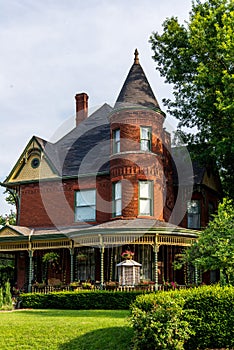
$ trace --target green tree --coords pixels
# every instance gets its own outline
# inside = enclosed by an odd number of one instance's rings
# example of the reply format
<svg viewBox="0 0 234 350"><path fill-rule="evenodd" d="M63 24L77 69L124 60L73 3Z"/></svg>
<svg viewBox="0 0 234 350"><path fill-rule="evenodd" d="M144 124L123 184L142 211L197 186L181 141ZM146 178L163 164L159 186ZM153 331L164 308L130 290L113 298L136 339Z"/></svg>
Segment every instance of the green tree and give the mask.
<svg viewBox="0 0 234 350"><path fill-rule="evenodd" d="M0 215L0 225L6 225L7 223L11 225L15 225L16 223L16 213L11 210L10 214L3 216L4 215Z"/></svg>
<svg viewBox="0 0 234 350"><path fill-rule="evenodd" d="M207 0L203 2L197 0L192 2L192 6L189 21L182 25L175 16L164 21L162 34L153 33L149 39L154 53L153 58L157 64L156 68L165 79L167 83L173 84L173 99L164 99L164 103L167 107L169 113L179 120L178 130L184 142L188 144L195 144L197 152L200 158L208 162L215 157L220 173L226 195L232 198L234 197L234 180L232 166L234 155L234 120L233 116L234 108L234 13L234 0Z"/></svg>
<svg viewBox="0 0 234 350"><path fill-rule="evenodd" d="M219 205L217 213L204 231L202 231L197 241L188 249L187 249L181 263L190 263L203 271L220 269L221 274L225 279L225 283L234 285L234 206L232 200L225 199ZM181 267L181 265L177 267Z"/></svg>

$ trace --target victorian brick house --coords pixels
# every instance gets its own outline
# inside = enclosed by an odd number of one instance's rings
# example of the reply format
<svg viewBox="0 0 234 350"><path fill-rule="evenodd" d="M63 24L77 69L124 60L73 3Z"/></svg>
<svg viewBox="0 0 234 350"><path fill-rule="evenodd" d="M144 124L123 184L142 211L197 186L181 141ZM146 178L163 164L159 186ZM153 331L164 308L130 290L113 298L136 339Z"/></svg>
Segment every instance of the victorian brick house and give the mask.
<svg viewBox="0 0 234 350"><path fill-rule="evenodd" d="M0 258L13 260L15 268L13 277L19 288L26 286L30 291L33 281L47 281L52 276L66 284L76 280L99 280L102 286L105 282L118 280L117 264L121 261L121 253L126 249L134 252L134 259L141 264L141 279L154 281L156 290L163 280L177 281L182 284L193 278L185 268L180 271L174 271L172 264L186 247L197 237L197 230L208 223L210 212L215 210L220 194L219 182L213 172L191 162L188 151L185 147L172 150L170 134L162 127L166 116L161 110L142 68L136 50L134 62L113 108L106 104L88 117L88 96L84 93L76 94L76 127L54 144L33 136L24 150L12 171L2 185L12 192L17 200L17 226L7 225L0 229ZM45 253L53 251L59 255L56 264L45 271L42 260Z"/></svg>

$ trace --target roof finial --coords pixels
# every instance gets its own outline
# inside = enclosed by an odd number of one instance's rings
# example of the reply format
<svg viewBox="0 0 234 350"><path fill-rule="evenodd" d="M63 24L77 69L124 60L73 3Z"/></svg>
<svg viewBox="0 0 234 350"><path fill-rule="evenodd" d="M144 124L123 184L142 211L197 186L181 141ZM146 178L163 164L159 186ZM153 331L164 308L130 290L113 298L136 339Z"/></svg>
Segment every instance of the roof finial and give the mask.
<svg viewBox="0 0 234 350"><path fill-rule="evenodd" d="M135 54L134 64L139 64L139 54L137 49L135 49L134 56Z"/></svg>

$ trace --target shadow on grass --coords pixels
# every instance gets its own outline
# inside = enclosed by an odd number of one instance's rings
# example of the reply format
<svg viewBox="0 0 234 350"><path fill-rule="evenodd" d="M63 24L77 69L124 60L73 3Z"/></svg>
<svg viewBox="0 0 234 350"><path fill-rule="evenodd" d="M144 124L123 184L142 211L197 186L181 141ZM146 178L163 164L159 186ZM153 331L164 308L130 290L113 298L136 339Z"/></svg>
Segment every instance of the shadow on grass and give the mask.
<svg viewBox="0 0 234 350"><path fill-rule="evenodd" d="M127 310L72 310L50 309L23 309L25 310L20 309L18 310L13 310L22 314L29 315L36 315L38 318L39 316L46 317L98 317L102 317L107 318L105 317L116 318L122 318L128 316L131 312Z"/></svg>
<svg viewBox="0 0 234 350"><path fill-rule="evenodd" d="M111 327L109 328L99 329L85 334L59 346L57 350L69 350L73 349L80 350L111 350L109 349L118 350L126 350L126 349L130 350L132 347L132 342L133 332L132 328L128 327Z"/></svg>

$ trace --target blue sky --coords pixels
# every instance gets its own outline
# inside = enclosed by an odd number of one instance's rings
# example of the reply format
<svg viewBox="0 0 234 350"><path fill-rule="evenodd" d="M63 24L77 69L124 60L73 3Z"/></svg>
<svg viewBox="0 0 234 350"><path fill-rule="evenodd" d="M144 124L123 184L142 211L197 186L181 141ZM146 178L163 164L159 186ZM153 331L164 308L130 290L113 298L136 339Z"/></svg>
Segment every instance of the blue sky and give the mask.
<svg viewBox="0 0 234 350"><path fill-rule="evenodd" d="M154 31L161 31L161 26L166 17L177 16L181 23L188 19L191 6L191 0L133 0L88 0L84 1L78 0L43 0L37 1L21 0L0 0L0 41L1 45L0 64L0 116L1 126L0 149L0 181L4 180L11 170L32 135L36 135L49 140L60 125L68 120L69 128L74 118L75 102L74 97L77 92L86 92L89 96L89 105L94 108L106 102L113 105L133 61L133 51L137 48L140 54L140 61L162 109L161 98L170 96L171 88L165 84L155 69L151 48L148 42L150 34ZM4 202L3 188L0 188L0 214L5 214L12 208Z"/></svg>

